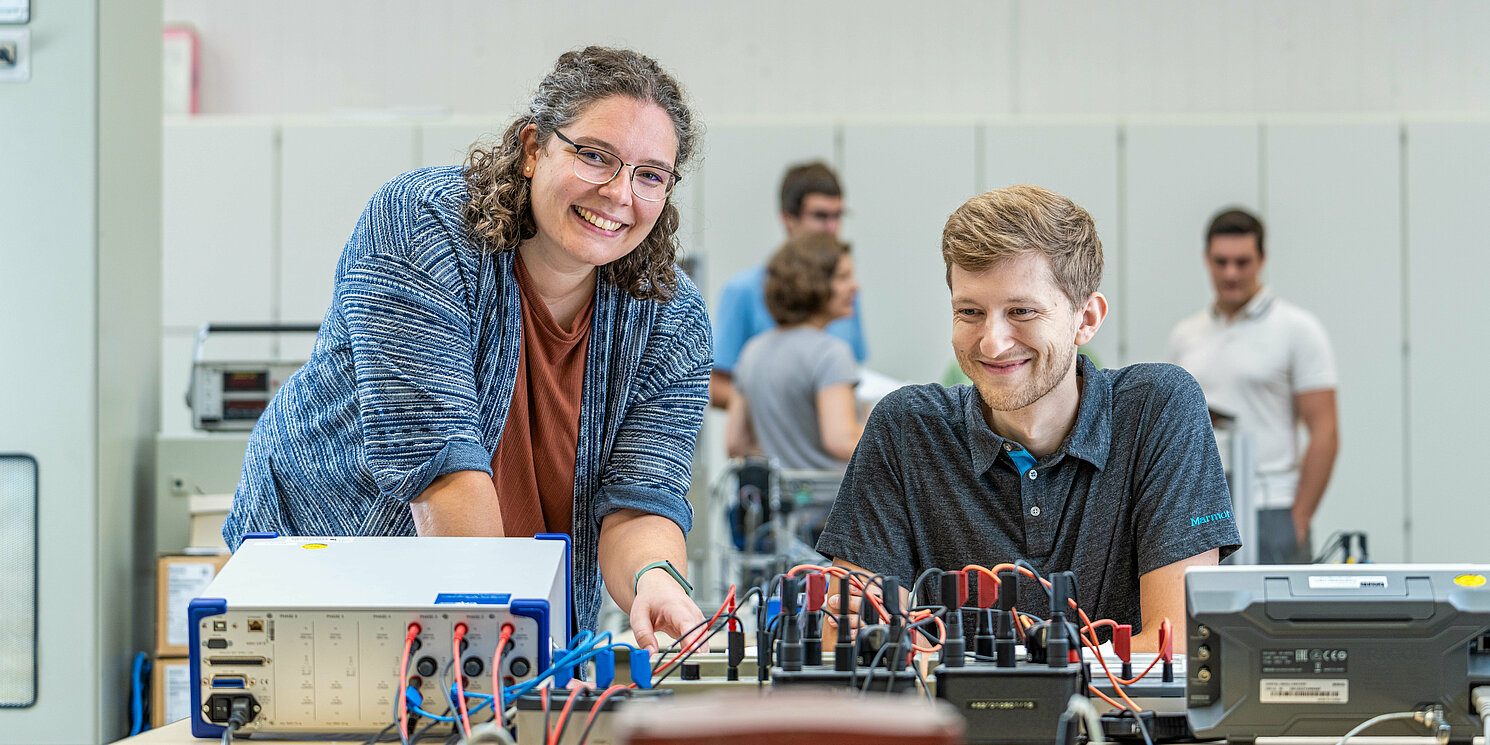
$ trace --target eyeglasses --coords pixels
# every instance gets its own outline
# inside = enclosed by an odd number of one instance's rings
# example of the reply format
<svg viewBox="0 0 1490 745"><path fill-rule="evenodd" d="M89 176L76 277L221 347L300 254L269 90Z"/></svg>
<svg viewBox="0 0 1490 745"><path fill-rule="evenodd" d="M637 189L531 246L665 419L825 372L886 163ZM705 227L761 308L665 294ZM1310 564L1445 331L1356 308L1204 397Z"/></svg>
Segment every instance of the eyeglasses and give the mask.
<svg viewBox="0 0 1490 745"><path fill-rule="evenodd" d="M574 148L573 172L578 178L589 183L600 185L608 183L616 177L624 167L630 165L632 169L630 184L633 194L639 199L655 202L666 200L681 176L667 169L655 166L626 164L615 154L597 147L578 144L555 129L555 134L564 142Z"/></svg>
<svg viewBox="0 0 1490 745"><path fill-rule="evenodd" d="M845 210L832 211L822 210L814 210L800 212L800 219L819 223L840 222L845 214Z"/></svg>

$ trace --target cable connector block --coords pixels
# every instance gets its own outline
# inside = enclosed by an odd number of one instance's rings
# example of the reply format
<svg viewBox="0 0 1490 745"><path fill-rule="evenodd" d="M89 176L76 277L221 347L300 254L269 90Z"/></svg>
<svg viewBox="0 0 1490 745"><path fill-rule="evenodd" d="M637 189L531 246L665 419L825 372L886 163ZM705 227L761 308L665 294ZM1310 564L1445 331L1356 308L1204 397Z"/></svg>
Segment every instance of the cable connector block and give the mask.
<svg viewBox="0 0 1490 745"><path fill-rule="evenodd" d="M629 661L630 673L633 682L639 689L651 689L653 685L650 657L650 651L645 649L638 649L631 652Z"/></svg>
<svg viewBox="0 0 1490 745"><path fill-rule="evenodd" d="M997 580L981 573L976 575L976 584L975 603L979 609L992 609L997 602L998 586Z"/></svg>
<svg viewBox="0 0 1490 745"><path fill-rule="evenodd" d="M827 589L827 578L825 574L818 573L807 576L806 590L807 598L806 609L811 612L817 612L823 610Z"/></svg>
<svg viewBox="0 0 1490 745"><path fill-rule="evenodd" d="M1132 658L1131 653L1132 628L1131 624L1117 624L1112 637L1112 648L1114 653L1121 661L1131 663Z"/></svg>
<svg viewBox="0 0 1490 745"><path fill-rule="evenodd" d="M594 659L596 674L596 687L603 689L609 687L615 681L616 659L614 650L607 648L598 652Z"/></svg>
<svg viewBox="0 0 1490 745"><path fill-rule="evenodd" d="M1115 628L1112 638L1112 649L1121 662L1120 676L1125 679L1133 678L1133 670L1131 650L1132 628L1131 624L1118 624Z"/></svg>

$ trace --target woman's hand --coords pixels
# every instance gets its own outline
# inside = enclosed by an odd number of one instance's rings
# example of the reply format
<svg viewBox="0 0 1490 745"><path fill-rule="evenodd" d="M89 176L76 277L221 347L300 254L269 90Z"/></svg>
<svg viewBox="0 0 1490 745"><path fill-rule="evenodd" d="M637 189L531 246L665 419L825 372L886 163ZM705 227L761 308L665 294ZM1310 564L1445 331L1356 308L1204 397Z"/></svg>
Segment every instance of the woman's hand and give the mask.
<svg viewBox="0 0 1490 745"><path fill-rule="evenodd" d="M648 649L655 654L659 647L655 633L660 630L678 640L703 621L704 617L699 608L673 577L664 571L657 569L642 573L636 587L636 595L630 611L630 624L635 636L637 646ZM701 627L694 633L695 637L704 631Z"/></svg>

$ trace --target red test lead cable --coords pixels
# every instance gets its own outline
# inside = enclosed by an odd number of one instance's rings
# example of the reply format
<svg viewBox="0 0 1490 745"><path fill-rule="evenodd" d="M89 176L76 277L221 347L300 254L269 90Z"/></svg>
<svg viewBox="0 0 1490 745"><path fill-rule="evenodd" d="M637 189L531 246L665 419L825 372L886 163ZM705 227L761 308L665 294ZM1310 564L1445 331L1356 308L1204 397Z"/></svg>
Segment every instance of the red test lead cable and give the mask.
<svg viewBox="0 0 1490 745"><path fill-rule="evenodd" d="M454 627L453 640L453 664L456 670L456 684L459 716L466 740L471 739L471 727L465 698L464 685L464 671L461 662L461 651L460 644L469 628L463 623L459 623Z"/></svg>
<svg viewBox="0 0 1490 745"><path fill-rule="evenodd" d="M559 745L560 740L569 716L580 690L579 688L571 688L560 713L552 729L547 734L546 745Z"/></svg>
<svg viewBox="0 0 1490 745"><path fill-rule="evenodd" d="M419 623L410 623L406 635L402 655L398 688L398 711L400 732L402 741L406 742L408 738L408 726L407 677L408 663L414 641L421 631Z"/></svg>
<svg viewBox="0 0 1490 745"><path fill-rule="evenodd" d="M501 661L506 646L511 639L515 631L514 625L509 622L503 624L492 664L493 694L496 707L495 713L498 726L505 726L505 705Z"/></svg>

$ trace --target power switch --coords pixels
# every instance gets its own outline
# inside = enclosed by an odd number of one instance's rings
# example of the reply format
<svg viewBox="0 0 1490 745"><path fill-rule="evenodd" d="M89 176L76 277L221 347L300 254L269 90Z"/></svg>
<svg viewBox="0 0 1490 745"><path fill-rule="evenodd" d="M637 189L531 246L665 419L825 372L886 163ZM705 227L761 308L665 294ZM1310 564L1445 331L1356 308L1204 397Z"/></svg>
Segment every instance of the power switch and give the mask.
<svg viewBox="0 0 1490 745"><path fill-rule="evenodd" d="M209 702L210 708L209 717L210 721L219 723L228 721L230 717L230 698L227 696L216 695L211 697Z"/></svg>

